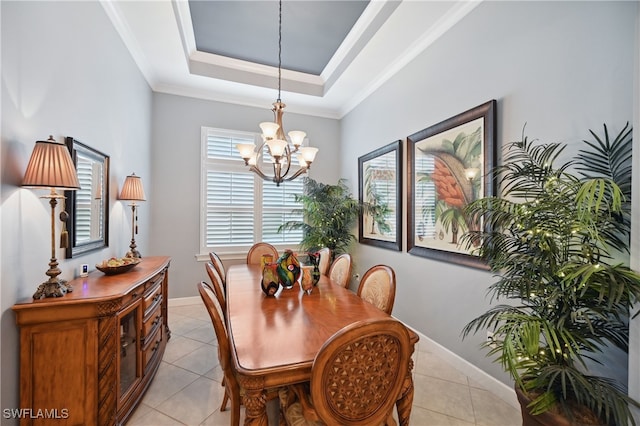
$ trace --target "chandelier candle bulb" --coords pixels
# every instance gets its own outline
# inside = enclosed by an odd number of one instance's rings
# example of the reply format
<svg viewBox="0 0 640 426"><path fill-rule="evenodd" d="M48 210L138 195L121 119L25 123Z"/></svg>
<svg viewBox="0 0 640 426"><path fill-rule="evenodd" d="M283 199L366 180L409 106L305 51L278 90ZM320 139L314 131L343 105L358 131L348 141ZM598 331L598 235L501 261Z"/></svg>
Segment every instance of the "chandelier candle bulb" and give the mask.
<svg viewBox="0 0 640 426"><path fill-rule="evenodd" d="M245 143L247 144L237 144L236 147L240 153L241 157L246 161L251 158L254 154L255 148L255 144Z"/></svg>
<svg viewBox="0 0 640 426"><path fill-rule="evenodd" d="M259 125L262 131L263 138L265 141L268 140L275 139L276 137L277 132L280 127L278 123L272 122L263 122L259 124Z"/></svg>
<svg viewBox="0 0 640 426"><path fill-rule="evenodd" d="M288 134L292 144L298 149L302 144L306 136L306 132L300 131L294 130L296 131L290 131Z"/></svg>
<svg viewBox="0 0 640 426"><path fill-rule="evenodd" d="M277 159L285 154L285 150L287 146L287 141L279 139L268 140L267 143L271 156Z"/></svg>
<svg viewBox="0 0 640 426"><path fill-rule="evenodd" d="M318 148L312 147L302 147L304 148L300 148L300 152L307 165L308 168L312 162L313 162L318 151Z"/></svg>

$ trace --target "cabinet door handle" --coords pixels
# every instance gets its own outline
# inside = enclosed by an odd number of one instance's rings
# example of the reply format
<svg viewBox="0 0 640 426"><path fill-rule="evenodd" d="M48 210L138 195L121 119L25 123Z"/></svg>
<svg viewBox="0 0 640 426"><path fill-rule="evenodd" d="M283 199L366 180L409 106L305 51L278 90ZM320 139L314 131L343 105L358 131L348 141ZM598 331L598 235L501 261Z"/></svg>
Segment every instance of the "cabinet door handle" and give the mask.
<svg viewBox="0 0 640 426"><path fill-rule="evenodd" d="M159 347L161 341L159 340L158 339L155 343L153 349L152 347L152 352L155 352Z"/></svg>
<svg viewBox="0 0 640 426"><path fill-rule="evenodd" d="M155 318L152 323L152 326L154 326L158 324L161 318L161 316L159 313Z"/></svg>
<svg viewBox="0 0 640 426"><path fill-rule="evenodd" d="M139 293L135 292L133 294L132 292L132 297L135 298L139 295L137 294Z"/></svg>

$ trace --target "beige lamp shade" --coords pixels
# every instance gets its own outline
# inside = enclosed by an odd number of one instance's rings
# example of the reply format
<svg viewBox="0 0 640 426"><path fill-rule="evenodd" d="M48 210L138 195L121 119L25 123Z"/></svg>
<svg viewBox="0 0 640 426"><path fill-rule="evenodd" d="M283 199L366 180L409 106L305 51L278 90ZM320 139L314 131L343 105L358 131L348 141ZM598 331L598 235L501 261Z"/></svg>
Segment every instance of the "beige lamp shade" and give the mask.
<svg viewBox="0 0 640 426"><path fill-rule="evenodd" d="M134 173L131 175L127 176L122 188L119 199L121 200L142 201L146 200L141 178Z"/></svg>
<svg viewBox="0 0 640 426"><path fill-rule="evenodd" d="M30 158L23 180L22 185L26 187L37 188L58 188L68 190L76 190L80 188L75 167L71 158L69 151L65 145L56 141L51 135L47 141L37 141Z"/></svg>

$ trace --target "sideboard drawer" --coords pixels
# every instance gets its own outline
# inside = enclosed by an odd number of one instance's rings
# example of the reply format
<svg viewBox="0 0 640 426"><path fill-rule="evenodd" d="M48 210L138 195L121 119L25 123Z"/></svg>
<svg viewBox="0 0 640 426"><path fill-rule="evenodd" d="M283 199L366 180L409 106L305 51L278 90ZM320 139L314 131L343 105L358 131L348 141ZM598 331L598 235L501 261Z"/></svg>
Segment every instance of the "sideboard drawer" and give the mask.
<svg viewBox="0 0 640 426"><path fill-rule="evenodd" d="M155 307L147 317L146 315L143 324L143 329L142 336L144 340L145 345L148 341L148 336L154 333L154 329L159 326L162 321L161 303L156 303Z"/></svg>
<svg viewBox="0 0 640 426"><path fill-rule="evenodd" d="M143 304L143 308L145 317L154 306L162 297L162 280L159 280L151 287L149 289L145 294ZM163 276L164 278L164 274L159 274Z"/></svg>
<svg viewBox="0 0 640 426"><path fill-rule="evenodd" d="M164 333L162 333L162 318L160 321L160 327L156 328L152 335L145 339L145 346L143 350L143 360L142 358L143 371L146 372L152 361L162 352L160 349L163 345L163 337Z"/></svg>

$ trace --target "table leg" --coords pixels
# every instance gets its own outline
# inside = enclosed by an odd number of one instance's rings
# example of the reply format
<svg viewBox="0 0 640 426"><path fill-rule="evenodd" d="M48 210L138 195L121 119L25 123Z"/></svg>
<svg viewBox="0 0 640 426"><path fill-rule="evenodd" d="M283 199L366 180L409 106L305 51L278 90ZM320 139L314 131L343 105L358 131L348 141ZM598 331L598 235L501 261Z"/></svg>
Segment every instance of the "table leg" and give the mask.
<svg viewBox="0 0 640 426"><path fill-rule="evenodd" d="M245 409L245 426L268 426L268 419L266 411L266 403L267 397L264 388L264 383L262 379L258 378L250 378L240 376L238 379L240 386L244 388L245 392L242 398Z"/></svg>

